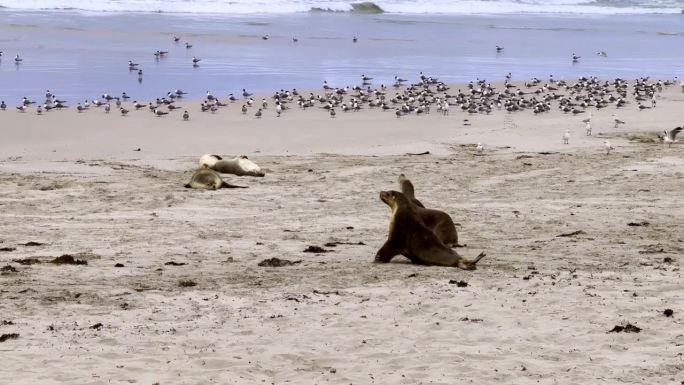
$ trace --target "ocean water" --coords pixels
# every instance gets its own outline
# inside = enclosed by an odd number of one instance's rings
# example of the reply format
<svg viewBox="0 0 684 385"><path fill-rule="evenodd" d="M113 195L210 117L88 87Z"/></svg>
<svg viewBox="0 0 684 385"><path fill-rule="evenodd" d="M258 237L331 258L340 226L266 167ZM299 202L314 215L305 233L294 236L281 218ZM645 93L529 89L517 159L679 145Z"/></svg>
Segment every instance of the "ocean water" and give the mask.
<svg viewBox="0 0 684 385"><path fill-rule="evenodd" d="M545 78L552 74L556 79L586 76L633 78L643 76L658 78L684 77L684 15L675 11L682 1L604 0L592 3L569 0L543 1L546 6L555 3L603 10L592 13L508 13L503 5L514 2L483 1L491 12L487 14L440 13L418 12L440 4L455 9L464 2L439 0L412 2L399 0L377 1L385 13L307 11L312 8L352 7L348 1L296 1L250 2L244 0L206 2L168 1L165 6L194 4L194 13L144 12L142 5L133 11L115 12L97 9L115 3L130 9L132 4L155 4L136 0L106 1L78 1L81 8L92 7L92 11L52 9L66 7L65 0L22 1L0 0L0 48L0 99L17 105L22 95L40 101L48 89L71 104L107 93L118 95L125 91L136 100L149 101L177 88L185 90L195 99L201 98L208 90L220 97L246 89L251 92L268 93L280 89L320 89L324 81L339 87L358 85L362 74L373 77L373 85L390 84L395 75L415 81L421 71L447 82L466 82L477 78L498 81L511 71L514 79ZM253 12L218 13L203 12L219 5L253 7ZM139 63L144 74L140 83L136 71L128 71L128 60ZM604 9L635 9L639 12L605 14ZM532 9L541 1L523 0L514 3ZM168 56L157 61L152 53L157 50L169 51ZM38 11L12 9L13 5L51 9ZM192 68L192 56L201 58L200 67ZM18 53L24 59L21 65L15 65L13 58ZM571 61L573 52L583 57L578 64ZM502 13L493 13L494 3L502 5ZM294 9L287 12L278 12L285 4ZM495 51L496 44L505 47L501 54ZM412 12L396 11L411 5ZM607 57L597 56L597 51L606 51ZM180 44L172 42L175 35L181 38ZM191 42L193 47L186 50L184 42Z"/></svg>
<svg viewBox="0 0 684 385"><path fill-rule="evenodd" d="M569 13L592 14L645 13L680 13L684 6L684 0L377 0L370 2L347 0L0 0L0 6L12 9L35 10L84 10L98 12L143 12L237 14L283 14L319 11L367 13L385 12L407 14L468 14L481 13L490 14L513 13Z"/></svg>

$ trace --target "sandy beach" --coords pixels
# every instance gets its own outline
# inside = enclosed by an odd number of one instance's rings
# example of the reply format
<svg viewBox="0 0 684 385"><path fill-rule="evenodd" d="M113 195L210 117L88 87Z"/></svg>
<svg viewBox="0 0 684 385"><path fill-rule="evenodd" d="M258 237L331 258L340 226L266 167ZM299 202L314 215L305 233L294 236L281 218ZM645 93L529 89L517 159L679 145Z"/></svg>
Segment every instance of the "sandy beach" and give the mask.
<svg viewBox="0 0 684 385"><path fill-rule="evenodd" d="M658 95L658 107L640 112L634 105L593 111L593 136L584 135L584 115L495 111L490 115L459 112L395 118L392 111L368 110L338 114L333 120L324 110L303 111L294 107L277 119L272 106L260 120L240 113L238 102L213 114L199 112L199 100L177 103L192 114L187 123L180 118L183 109L159 118L141 109L124 117L97 109L78 114L72 109L45 113L0 112L3 138L0 145L0 318L1 383L22 384L453 384L458 383L559 384L677 384L684 383L683 291L680 266L684 244L681 197L684 162L682 144L662 145L655 134L682 124L680 87L669 87ZM487 253L475 271L413 265L400 256L389 264L373 264L373 256L386 239L391 210L377 198L381 190L397 189L398 174L404 173L416 184L416 195L428 206L447 211L456 221L464 257ZM202 153L246 154L266 171L264 179L224 175L224 179L249 189L206 191L183 189ZM294 262L290 267L260 267L258 263L273 257ZM48 262L66 253L88 264L60 265ZM608 139L616 149L608 156L602 147ZM626 122L615 130L613 112ZM567 128L572 134L566 146L561 137ZM324 252L303 252L310 246L320 246Z"/></svg>

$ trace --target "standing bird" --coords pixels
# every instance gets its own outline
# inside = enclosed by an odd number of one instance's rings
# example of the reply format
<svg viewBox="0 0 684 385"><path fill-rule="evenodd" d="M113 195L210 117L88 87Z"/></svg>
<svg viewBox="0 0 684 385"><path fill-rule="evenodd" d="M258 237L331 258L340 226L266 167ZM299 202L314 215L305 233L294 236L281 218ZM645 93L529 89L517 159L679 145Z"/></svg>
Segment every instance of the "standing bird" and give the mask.
<svg viewBox="0 0 684 385"><path fill-rule="evenodd" d="M664 130L664 137L662 138L664 143L669 145L667 146L671 148L671 145L678 142L676 138L677 136L684 128L680 126L668 131L669 130Z"/></svg>
<svg viewBox="0 0 684 385"><path fill-rule="evenodd" d="M260 108L255 114L255 116L257 119L261 118L262 114L262 109Z"/></svg>
<svg viewBox="0 0 684 385"><path fill-rule="evenodd" d="M579 62L579 60L581 57L582 56L577 56L574 52L572 55L572 62L575 63Z"/></svg>
<svg viewBox="0 0 684 385"><path fill-rule="evenodd" d="M244 103L241 108L241 110L242 114L246 114L248 110L246 105Z"/></svg>
<svg viewBox="0 0 684 385"><path fill-rule="evenodd" d="M607 57L607 53L604 51L601 51L597 52L597 54L598 56L606 58Z"/></svg>
<svg viewBox="0 0 684 385"><path fill-rule="evenodd" d="M570 133L569 130L565 130L567 131L563 134L563 143L565 144L569 144Z"/></svg>
<svg viewBox="0 0 684 385"><path fill-rule="evenodd" d="M277 117L280 117L282 112L282 105L278 102L276 105L276 109Z"/></svg>
<svg viewBox="0 0 684 385"><path fill-rule="evenodd" d="M592 131L591 122L589 121L590 122L586 122L585 131L586 129L586 134L587 136L591 136L592 135Z"/></svg>
<svg viewBox="0 0 684 385"><path fill-rule="evenodd" d="M19 56L21 55L17 54L16 55L14 60L16 64L22 64L20 63L24 60Z"/></svg>
<svg viewBox="0 0 684 385"><path fill-rule="evenodd" d="M122 107L120 107L120 112L122 116L126 116L126 114L130 111Z"/></svg>
<svg viewBox="0 0 684 385"><path fill-rule="evenodd" d="M193 67L198 67L199 65L198 63L202 60L198 58L193 56L192 63L193 63Z"/></svg>
<svg viewBox="0 0 684 385"><path fill-rule="evenodd" d="M330 116L331 118L335 118L336 114L336 113L334 109L330 109Z"/></svg>
<svg viewBox="0 0 684 385"><path fill-rule="evenodd" d="M497 45L496 46L496 52L498 53L502 52L504 48Z"/></svg>
<svg viewBox="0 0 684 385"><path fill-rule="evenodd" d="M184 112L182 116L184 121L188 121L189 119L189 114L187 110L185 111Z"/></svg>
<svg viewBox="0 0 684 385"><path fill-rule="evenodd" d="M4 100L0 102L0 110L5 111L7 107L6 103L4 101Z"/></svg>
<svg viewBox="0 0 684 385"><path fill-rule="evenodd" d="M613 148L608 140L605 140L604 143L604 149L606 150L606 154L609 155L611 150L614 150L614 146Z"/></svg>
<svg viewBox="0 0 684 385"><path fill-rule="evenodd" d="M614 128L619 128L617 127L621 124L625 124L625 122L619 119L618 119L616 114L613 114L614 122Z"/></svg>
<svg viewBox="0 0 684 385"><path fill-rule="evenodd" d="M352 40L354 42L352 43L357 43L358 39L357 36L354 36Z"/></svg>
<svg viewBox="0 0 684 385"><path fill-rule="evenodd" d="M186 49L190 49L194 46L193 45L187 42L185 44Z"/></svg>
<svg viewBox="0 0 684 385"><path fill-rule="evenodd" d="M484 147L479 141L476 148L476 149L478 153L482 153L484 151Z"/></svg>
<svg viewBox="0 0 684 385"><path fill-rule="evenodd" d="M157 108L154 109L154 114L158 117L160 117L164 115L168 114L168 112L163 111Z"/></svg>
<svg viewBox="0 0 684 385"><path fill-rule="evenodd" d="M111 109L111 107L110 103L107 103L105 106L105 113L109 114Z"/></svg>
<svg viewBox="0 0 684 385"><path fill-rule="evenodd" d="M41 115L42 113L42 108L39 104L39 106L37 106L36 113L37 111L37 115Z"/></svg>

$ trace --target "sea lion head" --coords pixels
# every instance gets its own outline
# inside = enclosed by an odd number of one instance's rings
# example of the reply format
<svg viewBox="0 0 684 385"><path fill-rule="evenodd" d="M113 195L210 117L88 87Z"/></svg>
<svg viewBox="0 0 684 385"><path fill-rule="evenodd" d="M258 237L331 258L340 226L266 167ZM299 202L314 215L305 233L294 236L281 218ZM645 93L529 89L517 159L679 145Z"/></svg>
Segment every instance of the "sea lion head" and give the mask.
<svg viewBox="0 0 684 385"><path fill-rule="evenodd" d="M200 167L204 167L206 164L206 167L211 168L215 165L217 161L222 160L222 157L218 155L206 154L200 157L199 163Z"/></svg>
<svg viewBox="0 0 684 385"><path fill-rule="evenodd" d="M380 191L380 199L390 207L394 209L398 206L403 204L407 204L408 202L407 198L402 193L397 191L392 190L390 191Z"/></svg>

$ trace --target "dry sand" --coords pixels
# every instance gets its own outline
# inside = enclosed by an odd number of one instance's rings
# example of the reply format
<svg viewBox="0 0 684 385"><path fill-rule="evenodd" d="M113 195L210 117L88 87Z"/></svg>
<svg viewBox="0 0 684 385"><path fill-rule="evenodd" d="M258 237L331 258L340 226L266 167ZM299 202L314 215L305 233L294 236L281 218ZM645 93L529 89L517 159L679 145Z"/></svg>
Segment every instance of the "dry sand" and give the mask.
<svg viewBox="0 0 684 385"><path fill-rule="evenodd" d="M192 112L191 122L182 122L179 113L158 119L142 111L123 118L114 113L62 111L39 116L8 111L0 114L0 249L0 266L13 266L0 275L0 334L19 333L19 338L0 342L0 384L257 384L453 384L457 383L554 384L678 384L684 380L684 293L680 268L684 248L682 192L684 146L650 143L651 132L680 125L682 96L673 89L663 94L657 109L640 112L631 107L619 112L626 126L612 129L612 107L594 114L594 137L584 137L583 116L522 113L471 116L452 110L451 115L395 118L391 112L365 111L329 118L324 111L290 111L278 120L270 109L265 119L241 116L236 105L215 115ZM471 258L484 249L488 255L474 272L412 265L400 257L387 266L370 263L386 237L390 210L378 199L378 191L397 188L396 176L403 172L412 179L422 202L450 213L459 227L460 253ZM248 154L268 172L266 178L226 177L231 182L249 186L246 190L199 191L183 189L200 154ZM302 262L280 268L258 267L260 261L273 257ZM88 265L56 265L44 262L69 253ZM631 323L642 329L640 333L607 333L615 326ZM605 137L617 148L609 157L600 150ZM13 262L30 256L44 263L28 265ZM561 134L572 128L571 145L562 145ZM302 252L312 244L330 252L316 254ZM483 142L487 150L479 155L472 144ZM429 150L429 156L401 155ZM19 245L30 241L44 243L35 247ZM674 317L663 316L664 309L673 309Z"/></svg>

